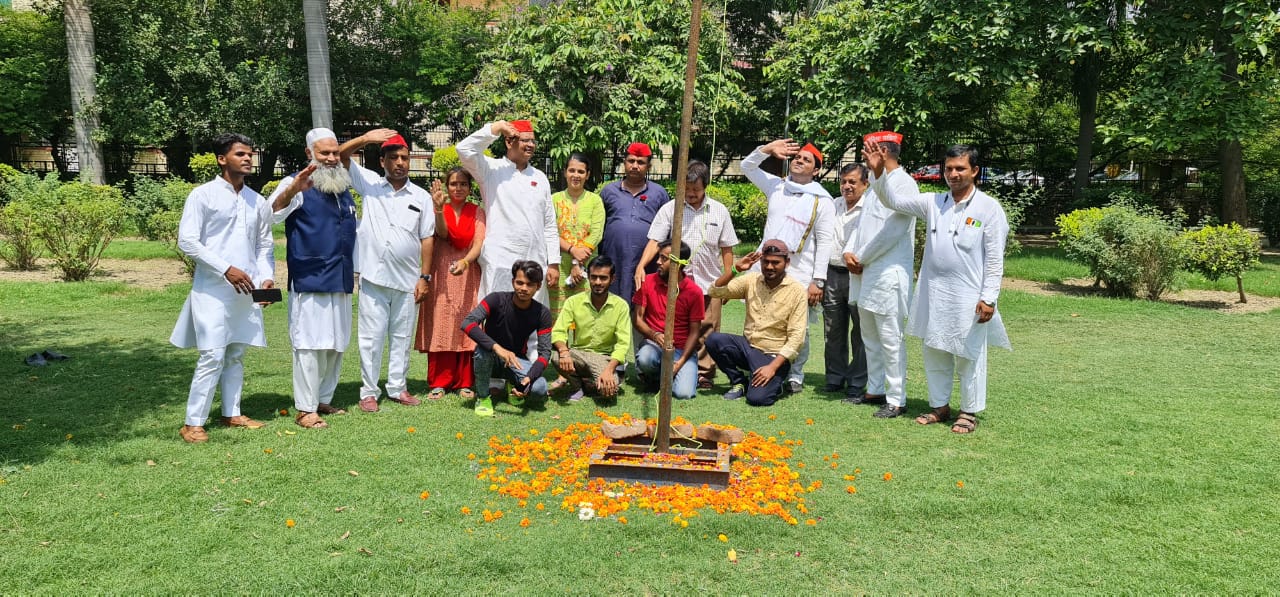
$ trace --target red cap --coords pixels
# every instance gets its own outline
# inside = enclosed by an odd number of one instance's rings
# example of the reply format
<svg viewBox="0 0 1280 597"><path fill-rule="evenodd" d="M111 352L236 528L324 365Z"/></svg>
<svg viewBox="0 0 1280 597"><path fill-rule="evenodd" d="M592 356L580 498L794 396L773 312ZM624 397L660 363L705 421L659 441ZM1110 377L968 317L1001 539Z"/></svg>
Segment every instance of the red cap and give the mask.
<svg viewBox="0 0 1280 597"><path fill-rule="evenodd" d="M529 120L514 120L509 122L515 129L518 133L532 133L534 132L532 124Z"/></svg>
<svg viewBox="0 0 1280 597"><path fill-rule="evenodd" d="M881 132L870 133L864 136L864 141L875 143L889 142L901 144L903 137L901 134L890 131L879 131Z"/></svg>
<svg viewBox="0 0 1280 597"><path fill-rule="evenodd" d="M380 147L383 148L402 146L407 148L408 144L404 138L397 133L385 141Z"/></svg>
<svg viewBox="0 0 1280 597"><path fill-rule="evenodd" d="M627 147L626 154L642 157L650 157L652 153L651 148L647 144L639 142L633 142Z"/></svg>
<svg viewBox="0 0 1280 597"><path fill-rule="evenodd" d="M799 151L805 151L810 153L816 157L818 162L824 161L823 154L811 143L806 143Z"/></svg>

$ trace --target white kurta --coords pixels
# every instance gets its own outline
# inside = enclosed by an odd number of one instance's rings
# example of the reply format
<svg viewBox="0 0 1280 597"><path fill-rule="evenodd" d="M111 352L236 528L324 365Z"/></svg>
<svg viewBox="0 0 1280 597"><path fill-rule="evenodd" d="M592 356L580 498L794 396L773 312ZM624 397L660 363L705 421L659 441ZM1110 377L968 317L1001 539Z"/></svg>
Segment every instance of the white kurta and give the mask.
<svg viewBox="0 0 1280 597"><path fill-rule="evenodd" d="M245 272L257 287L274 276L273 242L271 233L272 219L270 204L256 192L244 185L238 194L229 182L220 177L193 190L186 200L178 232L178 248L196 261L192 286L170 338L171 343L182 348L196 347L202 351L225 347L233 342L265 347L266 342L261 309L248 295L238 294L223 274L233 266Z"/></svg>
<svg viewBox="0 0 1280 597"><path fill-rule="evenodd" d="M850 302L856 302L860 308L879 314L903 317L906 313L901 306L909 303L914 256L914 240L915 216L890 209L880 202L875 192L869 188L863 199L864 209L854 241L845 245L844 252L851 253L864 265L862 274L851 283ZM919 192L914 180L908 175L890 177L885 183L897 185L896 196L917 196Z"/></svg>
<svg viewBox="0 0 1280 597"><path fill-rule="evenodd" d="M787 274L807 288L814 279L825 279L829 260L835 245L835 212L830 194L816 181L801 185L787 178L783 179L761 170L761 165L769 156L758 148L741 161L742 172L767 197L768 209L762 241L777 239L783 241L792 251ZM758 263L751 271L759 271Z"/></svg>
<svg viewBox="0 0 1280 597"><path fill-rule="evenodd" d="M352 295L347 293L300 292L290 291L288 297L289 330L291 343L294 349L317 350L333 350L343 353L350 342L352 314ZM304 193L297 193L288 205L273 214L275 222L284 222L291 213L304 203ZM268 201L273 204L276 197L292 183L292 177L284 177Z"/></svg>
<svg viewBox="0 0 1280 597"><path fill-rule="evenodd" d="M474 176L479 185L486 215L487 237L480 254L480 263L483 269L478 295L482 297L492 292L512 290L511 266L517 260L532 260L546 267L560 264L559 235L549 181L542 172L530 164L522 170L505 157L497 159L485 156L482 152L500 136L491 134L490 124L485 125L456 145L461 164ZM534 299L549 305L546 280Z"/></svg>
<svg viewBox="0 0 1280 597"><path fill-rule="evenodd" d="M1003 271L1004 249L1008 232L1007 219L999 203L976 187L967 200L957 204L951 193L899 194L906 185L888 184L888 179L908 176L901 167L872 182L873 187L884 206L926 220L926 243L916 296L912 299L907 333L923 339L926 346L968 359L976 359L983 355L987 344L1012 349L998 309L988 323L977 325L976 307L979 301L997 303Z"/></svg>

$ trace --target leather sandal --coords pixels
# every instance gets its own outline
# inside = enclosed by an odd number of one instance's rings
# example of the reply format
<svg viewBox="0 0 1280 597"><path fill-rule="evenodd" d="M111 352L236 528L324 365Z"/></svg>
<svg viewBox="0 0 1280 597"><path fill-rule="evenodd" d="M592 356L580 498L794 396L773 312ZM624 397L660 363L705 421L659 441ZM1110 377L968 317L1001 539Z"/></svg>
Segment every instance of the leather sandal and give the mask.
<svg viewBox="0 0 1280 597"><path fill-rule="evenodd" d="M937 423L944 423L950 420L950 411L949 406L945 406L936 408L917 417L914 422L923 425L927 425Z"/></svg>
<svg viewBox="0 0 1280 597"><path fill-rule="evenodd" d="M333 407L329 404L322 403L318 405L316 412L325 415L344 415L348 413L343 409Z"/></svg>
<svg viewBox="0 0 1280 597"><path fill-rule="evenodd" d="M328 427L327 423L315 412L299 412L295 419L295 423L303 428L312 429L319 429Z"/></svg>
<svg viewBox="0 0 1280 597"><path fill-rule="evenodd" d="M976 429L978 422L975 414L961 412L951 429L952 433L963 434L971 433Z"/></svg>

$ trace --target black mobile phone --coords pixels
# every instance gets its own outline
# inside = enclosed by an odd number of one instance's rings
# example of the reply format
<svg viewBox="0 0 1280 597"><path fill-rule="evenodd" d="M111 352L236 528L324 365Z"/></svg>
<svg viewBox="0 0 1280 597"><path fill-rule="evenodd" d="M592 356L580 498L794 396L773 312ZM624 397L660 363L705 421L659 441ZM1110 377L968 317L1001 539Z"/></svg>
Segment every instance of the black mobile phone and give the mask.
<svg viewBox="0 0 1280 597"><path fill-rule="evenodd" d="M268 289L253 289L251 293L252 299L255 303L274 303L282 301L282 293L280 289L276 288Z"/></svg>

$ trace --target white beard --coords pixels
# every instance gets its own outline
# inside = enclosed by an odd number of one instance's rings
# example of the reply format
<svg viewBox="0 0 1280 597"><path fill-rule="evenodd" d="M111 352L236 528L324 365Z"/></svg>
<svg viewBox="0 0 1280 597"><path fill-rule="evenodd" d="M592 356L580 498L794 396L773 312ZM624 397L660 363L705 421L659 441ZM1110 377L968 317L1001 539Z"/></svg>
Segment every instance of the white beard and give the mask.
<svg viewBox="0 0 1280 597"><path fill-rule="evenodd" d="M315 188L326 194L339 194L351 188L351 179L350 174L346 168L342 167L341 163L332 167L327 167L313 160L312 164L318 166L310 177Z"/></svg>

